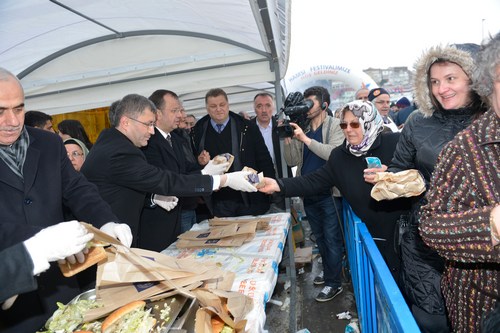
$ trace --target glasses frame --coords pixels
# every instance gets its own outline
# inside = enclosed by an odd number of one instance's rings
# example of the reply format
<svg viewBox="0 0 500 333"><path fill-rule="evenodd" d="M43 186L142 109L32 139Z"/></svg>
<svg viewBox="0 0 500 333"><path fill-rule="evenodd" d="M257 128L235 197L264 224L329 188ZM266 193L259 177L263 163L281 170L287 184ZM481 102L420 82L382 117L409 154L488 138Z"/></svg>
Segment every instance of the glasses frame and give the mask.
<svg viewBox="0 0 500 333"><path fill-rule="evenodd" d="M154 128L156 125L156 121L150 122L149 123L143 122L137 119L126 116L125 117L129 119L137 122L149 128Z"/></svg>
<svg viewBox="0 0 500 333"><path fill-rule="evenodd" d="M349 126L354 129L358 129L360 126L361 125L360 122L341 122L339 125L341 129L345 130ZM355 124L354 126L352 125Z"/></svg>
<svg viewBox="0 0 500 333"><path fill-rule="evenodd" d="M83 157L84 155L84 153L79 153L78 151L74 151L70 153L67 153L68 158L71 159L71 157L75 158L79 157Z"/></svg>

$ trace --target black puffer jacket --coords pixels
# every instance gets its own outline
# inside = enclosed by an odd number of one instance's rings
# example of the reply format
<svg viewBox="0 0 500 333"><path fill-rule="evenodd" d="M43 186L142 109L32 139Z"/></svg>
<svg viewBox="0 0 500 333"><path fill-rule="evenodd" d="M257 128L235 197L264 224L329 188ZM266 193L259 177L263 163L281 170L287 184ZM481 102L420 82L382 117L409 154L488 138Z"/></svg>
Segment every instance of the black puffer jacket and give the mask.
<svg viewBox="0 0 500 333"><path fill-rule="evenodd" d="M415 169L419 170L427 182L429 182L439 154L444 146L455 137L457 133L466 128L471 123L476 112L469 108L454 110L440 110L436 112L430 117L425 117L422 112L414 112L407 121L404 127L389 169L394 172L411 169Z"/></svg>
<svg viewBox="0 0 500 333"><path fill-rule="evenodd" d="M483 112L479 97L473 92L472 103L468 107L452 110L444 110L430 93L428 82L428 74L431 66L438 58L459 64L470 78L474 67L472 58L469 53L454 46L445 47L435 47L429 50L416 64L415 84L415 99L419 108L418 112L413 112L406 122L389 168L390 172L396 172L411 169L419 170L428 184L439 154L445 145L454 138L456 134L467 127L477 115ZM410 226L402 236L401 246L402 266L401 286L407 298L411 303L432 314L445 314L445 307L440 288L440 282L441 274L444 268L444 261L436 252L425 245L418 232L419 212L420 206L425 204L424 194L414 199L410 216Z"/></svg>

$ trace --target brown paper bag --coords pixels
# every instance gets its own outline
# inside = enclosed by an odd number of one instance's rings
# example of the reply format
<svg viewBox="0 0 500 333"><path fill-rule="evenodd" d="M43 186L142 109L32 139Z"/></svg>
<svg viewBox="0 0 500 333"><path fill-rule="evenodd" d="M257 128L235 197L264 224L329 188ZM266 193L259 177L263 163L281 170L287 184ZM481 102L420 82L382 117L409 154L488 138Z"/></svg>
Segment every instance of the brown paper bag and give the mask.
<svg viewBox="0 0 500 333"><path fill-rule="evenodd" d="M395 173L387 172L380 172L376 173L375 178L377 182L371 191L371 197L378 201L385 200L390 200L403 197L408 197L417 196L423 193L426 189L424 180L418 171L419 170L411 169Z"/></svg>
<svg viewBox="0 0 500 333"><path fill-rule="evenodd" d="M241 236L236 236L223 238L219 239L199 240L191 240L179 239L176 243L177 248L190 248L197 247L195 248L202 247L206 248L209 247L238 247L242 245L247 241L249 235L239 235Z"/></svg>
<svg viewBox="0 0 500 333"><path fill-rule="evenodd" d="M210 228L208 230L188 231L183 233L178 236L179 239L196 240L218 239L236 235L238 228L238 224L234 224L230 225L222 226Z"/></svg>
<svg viewBox="0 0 500 333"><path fill-rule="evenodd" d="M207 333L212 332L212 325L210 321L213 317L218 317L227 325L235 329L235 332L243 332L246 325L246 320L242 319L253 309L253 302L251 298L237 292L230 292L218 290L211 290L197 289L193 291L200 303L201 309L197 311L195 331L198 333Z"/></svg>
<svg viewBox="0 0 500 333"><path fill-rule="evenodd" d="M216 164L223 164L221 163L229 162L229 163L224 172L227 172L230 168L232 164L234 161L234 156L229 153L223 153L225 154L220 154L214 157L213 159L213 163Z"/></svg>
<svg viewBox="0 0 500 333"><path fill-rule="evenodd" d="M221 226L236 223L241 224L249 222L256 222L257 224L256 230L267 230L272 219L271 217L251 218L240 218L236 219L232 218L219 218L215 218L209 219L209 225L210 227Z"/></svg>

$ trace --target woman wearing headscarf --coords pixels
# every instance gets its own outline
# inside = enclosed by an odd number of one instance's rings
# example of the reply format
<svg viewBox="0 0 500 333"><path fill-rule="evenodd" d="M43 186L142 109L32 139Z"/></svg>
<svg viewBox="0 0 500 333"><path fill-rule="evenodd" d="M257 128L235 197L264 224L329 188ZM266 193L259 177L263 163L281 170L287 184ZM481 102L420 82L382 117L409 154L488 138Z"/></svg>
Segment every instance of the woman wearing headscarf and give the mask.
<svg viewBox="0 0 500 333"><path fill-rule="evenodd" d="M432 177L432 182L427 194L428 204L422 207L420 229L423 240L445 258L445 268L441 282L441 286L453 332L481 332L481 322L493 309L500 297L500 119L500 33L479 53L477 70L474 74L474 88L486 101L491 107L488 111L466 129L458 134L441 152ZM482 332L500 332L500 326L487 328L483 327Z"/></svg>
<svg viewBox="0 0 500 333"><path fill-rule="evenodd" d="M68 138L63 141L66 149L68 157L70 160L75 170L79 172L89 152L87 148L83 142L77 139L73 138Z"/></svg>
<svg viewBox="0 0 500 333"><path fill-rule="evenodd" d="M378 157L383 164L388 164L392 158L400 133L383 133L383 121L377 110L371 102L365 102L358 100L346 104L340 111L340 125L346 138L343 144L337 147L332 151L326 164L315 172L300 177L276 179L265 178L265 186L260 191L269 194L276 192L281 192L287 197L311 195L335 186L339 189L345 199L351 206L356 215L366 224L380 251L393 275L397 278L399 269L399 259L394 250L394 229L396 221L403 212L408 211L410 204L408 199L398 199L390 201L377 201L371 197L370 193L373 186L365 181L363 177L363 173L374 169L367 169L366 157Z"/></svg>
<svg viewBox="0 0 500 333"><path fill-rule="evenodd" d="M475 68L474 55L479 47L474 44L460 44L462 45L436 46L426 51L416 63L414 91L418 111L413 112L406 122L388 171L395 172L411 169L417 169L428 184L438 156L445 144L452 140L456 134L465 128L485 110L480 97L472 90L472 74ZM425 245L418 232L419 214L420 207L427 202L423 194L413 198L412 210L409 216L409 227L401 237L401 286L417 322L422 332L449 332L445 307L440 288L440 280L444 265L444 261L436 252Z"/></svg>

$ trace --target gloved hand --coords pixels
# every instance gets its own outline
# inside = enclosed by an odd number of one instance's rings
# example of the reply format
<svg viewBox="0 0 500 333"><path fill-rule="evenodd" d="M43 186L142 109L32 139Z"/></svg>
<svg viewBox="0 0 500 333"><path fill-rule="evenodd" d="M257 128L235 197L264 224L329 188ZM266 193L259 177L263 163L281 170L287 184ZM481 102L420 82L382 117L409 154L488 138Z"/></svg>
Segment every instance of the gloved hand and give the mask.
<svg viewBox="0 0 500 333"><path fill-rule="evenodd" d="M221 186L224 187L229 187L233 189L238 191L249 192L256 192L257 188L250 183L246 177L252 172L246 171L239 171L225 174L227 177L226 183Z"/></svg>
<svg viewBox="0 0 500 333"><path fill-rule="evenodd" d="M167 211L169 211L176 207L176 206L178 202L178 198L174 196L166 196L162 195L154 194L153 198L153 202L159 206Z"/></svg>
<svg viewBox="0 0 500 333"><path fill-rule="evenodd" d="M86 228L81 225L78 221L73 220L68 222L62 222L53 226L48 227L42 230L35 235L23 242L34 263L34 275L38 274L49 268L49 262L64 259L78 253L82 263L84 260L84 255L80 252L86 248L86 244L95 236L88 232ZM74 256L71 260L75 261Z"/></svg>
<svg viewBox="0 0 500 333"><path fill-rule="evenodd" d="M230 162L226 162L218 164L214 164L213 160L210 160L206 166L200 172L204 175L222 175L226 170Z"/></svg>
<svg viewBox="0 0 500 333"><path fill-rule="evenodd" d="M131 247L133 237L131 231L130 227L127 224L111 222L108 222L100 228L100 230L115 238L116 238L121 241L121 243L127 247Z"/></svg>

